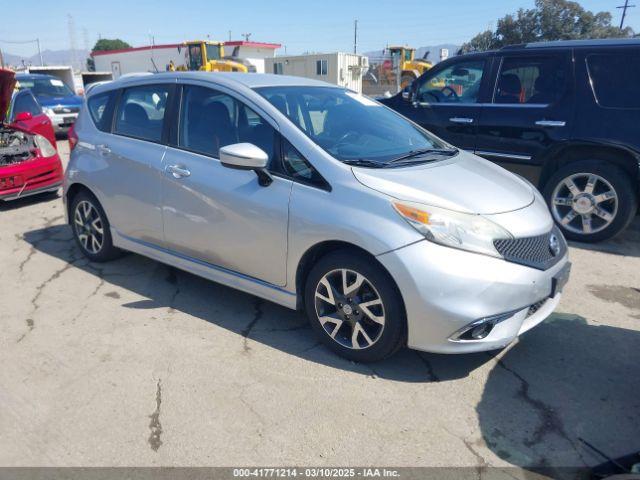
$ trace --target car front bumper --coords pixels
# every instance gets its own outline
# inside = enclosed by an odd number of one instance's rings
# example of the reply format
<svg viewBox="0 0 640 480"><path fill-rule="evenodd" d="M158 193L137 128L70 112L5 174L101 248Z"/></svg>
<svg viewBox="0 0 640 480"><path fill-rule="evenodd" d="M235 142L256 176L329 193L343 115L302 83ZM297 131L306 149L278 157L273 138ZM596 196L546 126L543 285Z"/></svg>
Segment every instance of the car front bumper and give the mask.
<svg viewBox="0 0 640 480"><path fill-rule="evenodd" d="M502 348L514 341L518 336L546 319L558 305L562 294L558 292L551 298L553 278L560 273L569 260L567 255L546 271L508 262L502 259L441 246L425 240L376 257L390 273L396 282L403 298L406 310L408 327L408 346L414 349L437 353L468 353ZM454 340L456 333L475 322L496 315L503 316L486 338L478 340Z"/></svg>
<svg viewBox="0 0 640 480"><path fill-rule="evenodd" d="M19 164L8 166L0 169L0 184L5 188L0 188L0 200L13 200L24 197L41 193L55 191L61 187L63 182L63 167L58 154L48 158L38 157ZM9 180L13 186L9 187L5 186Z"/></svg>

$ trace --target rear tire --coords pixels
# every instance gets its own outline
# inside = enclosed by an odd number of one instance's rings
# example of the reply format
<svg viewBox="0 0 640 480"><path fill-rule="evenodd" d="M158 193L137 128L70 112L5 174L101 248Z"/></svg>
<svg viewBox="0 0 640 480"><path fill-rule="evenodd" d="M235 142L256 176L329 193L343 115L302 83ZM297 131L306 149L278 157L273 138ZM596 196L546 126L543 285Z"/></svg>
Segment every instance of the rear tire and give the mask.
<svg viewBox="0 0 640 480"><path fill-rule="evenodd" d="M312 327L325 345L340 356L358 362L374 362L389 357L406 343L406 318L402 300L393 280L386 271L374 261L355 251L343 250L330 253L320 259L309 273L305 286L305 310Z"/></svg>
<svg viewBox="0 0 640 480"><path fill-rule="evenodd" d="M105 213L97 199L90 193L83 191L73 197L70 212L70 220L74 235L74 239L82 252L90 261L100 263L109 261L117 258L122 255L122 251L113 246L109 222Z"/></svg>
<svg viewBox="0 0 640 480"><path fill-rule="evenodd" d="M587 160L569 164L558 170L546 183L543 194L551 211L554 220L567 238L575 241L592 243L610 239L624 230L634 218L638 205L637 193L632 184L628 174L616 165L601 160Z"/></svg>

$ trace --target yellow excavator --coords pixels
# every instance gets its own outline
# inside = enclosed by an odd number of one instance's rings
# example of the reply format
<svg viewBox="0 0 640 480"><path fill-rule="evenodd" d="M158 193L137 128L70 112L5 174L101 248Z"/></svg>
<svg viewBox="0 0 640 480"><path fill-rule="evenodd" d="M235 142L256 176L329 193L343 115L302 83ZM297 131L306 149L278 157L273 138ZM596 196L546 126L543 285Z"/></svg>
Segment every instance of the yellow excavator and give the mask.
<svg viewBox="0 0 640 480"><path fill-rule="evenodd" d="M394 46L388 47L388 51L392 59L398 58L401 74L401 89L403 89L426 71L433 67L433 63L427 60L428 52L420 59L415 59L415 53L416 49L404 46Z"/></svg>
<svg viewBox="0 0 640 480"><path fill-rule="evenodd" d="M198 40L184 42L182 46L184 50L184 57L185 61L183 65L174 66L175 70L182 71L232 72L238 72L247 73L256 71L256 67L244 59L233 57L225 57L224 44L221 42Z"/></svg>

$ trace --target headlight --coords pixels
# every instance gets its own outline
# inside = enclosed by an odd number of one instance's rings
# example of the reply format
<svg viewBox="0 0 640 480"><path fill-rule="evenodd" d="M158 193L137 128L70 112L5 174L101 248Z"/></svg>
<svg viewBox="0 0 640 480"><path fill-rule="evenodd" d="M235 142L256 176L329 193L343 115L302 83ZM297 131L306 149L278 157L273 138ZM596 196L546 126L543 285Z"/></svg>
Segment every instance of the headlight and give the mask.
<svg viewBox="0 0 640 480"><path fill-rule="evenodd" d="M41 135L35 135L35 143L39 150L42 156L46 158L54 156L58 152L47 139Z"/></svg>
<svg viewBox="0 0 640 480"><path fill-rule="evenodd" d="M43 113L47 115L47 116L51 116L55 115L55 112L50 108L43 107Z"/></svg>
<svg viewBox="0 0 640 480"><path fill-rule="evenodd" d="M397 212L411 225L431 241L446 246L497 257L501 257L494 246L494 240L514 238L510 233L498 225L479 215L461 213L441 208L424 205L401 202L394 202L393 204Z"/></svg>

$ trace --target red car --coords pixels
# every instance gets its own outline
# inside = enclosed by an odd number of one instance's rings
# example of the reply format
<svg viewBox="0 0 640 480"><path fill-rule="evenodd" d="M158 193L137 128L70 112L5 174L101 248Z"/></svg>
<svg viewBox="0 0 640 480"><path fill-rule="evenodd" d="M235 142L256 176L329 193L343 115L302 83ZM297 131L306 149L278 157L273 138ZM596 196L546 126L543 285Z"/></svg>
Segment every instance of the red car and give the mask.
<svg viewBox="0 0 640 480"><path fill-rule="evenodd" d="M40 193L57 191L63 182L63 167L57 151L54 131L51 122L29 90L14 91L16 81L14 72L0 69L0 119L2 123L0 127L0 200L11 200Z"/></svg>

